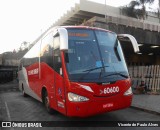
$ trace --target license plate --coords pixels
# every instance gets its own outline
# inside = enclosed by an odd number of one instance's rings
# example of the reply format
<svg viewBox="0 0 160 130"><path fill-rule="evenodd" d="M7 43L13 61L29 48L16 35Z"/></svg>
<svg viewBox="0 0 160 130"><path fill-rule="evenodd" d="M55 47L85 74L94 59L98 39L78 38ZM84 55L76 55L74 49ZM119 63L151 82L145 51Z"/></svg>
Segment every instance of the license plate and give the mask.
<svg viewBox="0 0 160 130"><path fill-rule="evenodd" d="M108 104L103 104L103 108L108 108L113 107L113 103L106 103Z"/></svg>

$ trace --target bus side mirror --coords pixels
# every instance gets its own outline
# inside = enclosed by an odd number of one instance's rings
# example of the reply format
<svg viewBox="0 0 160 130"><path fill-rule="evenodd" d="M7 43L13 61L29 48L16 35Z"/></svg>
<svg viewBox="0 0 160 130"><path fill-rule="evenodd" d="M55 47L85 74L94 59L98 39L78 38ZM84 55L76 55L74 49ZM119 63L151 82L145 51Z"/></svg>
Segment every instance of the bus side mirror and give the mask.
<svg viewBox="0 0 160 130"><path fill-rule="evenodd" d="M126 34L118 34L117 36L120 41L123 41L124 38L128 38L131 42L135 53L138 53L139 52L139 48L138 44L136 40L132 35Z"/></svg>
<svg viewBox="0 0 160 130"><path fill-rule="evenodd" d="M68 31L64 28L58 28L58 32L60 37L60 50L68 50Z"/></svg>

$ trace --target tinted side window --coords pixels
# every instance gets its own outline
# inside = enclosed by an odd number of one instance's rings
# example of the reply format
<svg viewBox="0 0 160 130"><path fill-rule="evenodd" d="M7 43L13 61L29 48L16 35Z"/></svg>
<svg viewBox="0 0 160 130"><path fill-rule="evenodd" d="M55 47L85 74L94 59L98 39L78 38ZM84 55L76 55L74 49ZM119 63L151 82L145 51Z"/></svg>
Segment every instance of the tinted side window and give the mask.
<svg viewBox="0 0 160 130"><path fill-rule="evenodd" d="M36 43L25 55L23 59L23 66L26 67L31 65L35 63L38 63L39 62L40 48L40 41Z"/></svg>
<svg viewBox="0 0 160 130"><path fill-rule="evenodd" d="M49 34L42 40L41 51L41 62L45 62L46 63L51 67L53 67L53 36L50 34Z"/></svg>

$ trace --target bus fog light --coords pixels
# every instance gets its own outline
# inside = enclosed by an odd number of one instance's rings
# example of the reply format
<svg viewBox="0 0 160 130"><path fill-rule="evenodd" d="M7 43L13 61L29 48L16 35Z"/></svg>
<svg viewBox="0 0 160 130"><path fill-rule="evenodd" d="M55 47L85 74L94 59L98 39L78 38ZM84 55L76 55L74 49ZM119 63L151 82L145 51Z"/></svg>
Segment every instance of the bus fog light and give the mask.
<svg viewBox="0 0 160 130"><path fill-rule="evenodd" d="M89 99L83 96L78 95L70 92L69 94L68 92L68 97L69 101L75 102L79 102L88 101Z"/></svg>
<svg viewBox="0 0 160 130"><path fill-rule="evenodd" d="M133 94L132 93L132 88L130 87L124 94L125 96Z"/></svg>

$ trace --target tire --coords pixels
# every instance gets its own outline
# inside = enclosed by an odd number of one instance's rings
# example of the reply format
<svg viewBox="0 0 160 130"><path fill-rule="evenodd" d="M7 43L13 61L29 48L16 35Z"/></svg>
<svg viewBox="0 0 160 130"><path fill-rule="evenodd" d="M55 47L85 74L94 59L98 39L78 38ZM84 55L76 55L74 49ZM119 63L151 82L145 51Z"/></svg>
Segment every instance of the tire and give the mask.
<svg viewBox="0 0 160 130"><path fill-rule="evenodd" d="M22 89L22 93L23 97L27 97L28 96L25 92L23 86Z"/></svg>
<svg viewBox="0 0 160 130"><path fill-rule="evenodd" d="M46 109L48 113L53 114L54 112L54 110L50 107L50 103L47 91L45 91L44 98L44 104Z"/></svg>

